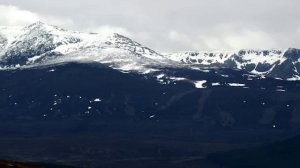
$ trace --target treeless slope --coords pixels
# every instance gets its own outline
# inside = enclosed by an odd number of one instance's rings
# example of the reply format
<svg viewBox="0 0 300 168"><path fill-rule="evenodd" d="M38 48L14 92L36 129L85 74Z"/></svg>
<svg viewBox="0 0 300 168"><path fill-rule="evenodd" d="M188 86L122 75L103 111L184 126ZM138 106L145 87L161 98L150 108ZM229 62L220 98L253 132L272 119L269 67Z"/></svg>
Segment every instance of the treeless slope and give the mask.
<svg viewBox="0 0 300 168"><path fill-rule="evenodd" d="M27 163L16 162L10 161L0 161L0 167L3 168L42 168L42 167Z"/></svg>

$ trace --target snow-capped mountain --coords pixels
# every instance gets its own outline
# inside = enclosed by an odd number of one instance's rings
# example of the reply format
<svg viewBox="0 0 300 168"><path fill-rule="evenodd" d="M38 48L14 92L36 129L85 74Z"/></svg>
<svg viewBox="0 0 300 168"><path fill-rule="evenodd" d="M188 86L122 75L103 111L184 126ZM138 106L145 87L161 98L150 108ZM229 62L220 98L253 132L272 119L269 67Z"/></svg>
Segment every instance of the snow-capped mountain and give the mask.
<svg viewBox="0 0 300 168"><path fill-rule="evenodd" d="M162 68L179 67L199 69L205 68L212 70L220 68L225 68L243 70L258 75L288 80L300 80L300 50L296 49L278 50L245 50L226 52L187 52L164 54L158 53L126 37L119 34L107 34L85 33L68 30L38 22L23 28L21 27L0 27L0 68L11 68L23 66L36 66L48 64L53 64L69 62L98 62L103 64L107 64L111 67L123 71L133 71L141 73L149 73L154 71L158 71Z"/></svg>
<svg viewBox="0 0 300 168"><path fill-rule="evenodd" d="M1 49L0 54L0 63L2 67L12 67L26 65L33 65L41 63L58 63L70 61L95 61L103 63L109 63L113 64L113 67L125 70L136 70L140 71L144 70L146 66L153 64L162 64L168 61L167 59L154 51L128 38L118 34L107 34L85 33L65 30L55 26L51 26L40 22L38 22L23 28L10 28L4 27L0 28L0 45Z"/></svg>
<svg viewBox="0 0 300 168"><path fill-rule="evenodd" d="M203 67L210 67L208 68L216 67L220 67L233 69L246 70L246 71L254 74L283 79L296 80L300 80L300 50L291 48L286 50L244 50L228 52L185 52L177 53L165 54L165 56L177 62L190 65L197 65Z"/></svg>

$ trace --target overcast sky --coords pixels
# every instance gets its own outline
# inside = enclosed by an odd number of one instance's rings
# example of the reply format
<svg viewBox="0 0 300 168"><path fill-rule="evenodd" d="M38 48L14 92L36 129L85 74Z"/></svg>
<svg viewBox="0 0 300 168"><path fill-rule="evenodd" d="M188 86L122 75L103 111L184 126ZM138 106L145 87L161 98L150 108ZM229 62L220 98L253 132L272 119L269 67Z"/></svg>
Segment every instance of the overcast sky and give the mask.
<svg viewBox="0 0 300 168"><path fill-rule="evenodd" d="M100 32L117 32L127 36L159 52L170 51L195 50L228 50L254 48L256 49L283 48L293 47L300 48L300 0L0 0L0 25L14 26L15 25L26 25L39 20L51 24L74 30Z"/></svg>

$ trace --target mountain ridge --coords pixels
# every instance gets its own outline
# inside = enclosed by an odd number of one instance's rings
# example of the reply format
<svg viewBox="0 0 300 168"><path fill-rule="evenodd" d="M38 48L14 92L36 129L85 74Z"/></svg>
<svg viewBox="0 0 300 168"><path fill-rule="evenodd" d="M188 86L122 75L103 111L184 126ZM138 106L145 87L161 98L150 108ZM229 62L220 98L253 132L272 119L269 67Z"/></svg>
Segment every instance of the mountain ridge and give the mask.
<svg viewBox="0 0 300 168"><path fill-rule="evenodd" d="M290 48L286 50L274 50L276 49L268 50L251 50L253 49L246 50L246 49L234 51L216 52L213 51L209 52L204 51L200 52L182 52L170 54L165 54L166 56L175 61L180 62L184 64L196 65L204 67L212 66L226 68L244 70L251 73L270 77L283 79L294 80L299 80L300 56L300 50L295 48ZM284 75L279 73L278 71L287 67L281 65L286 65L284 64L289 63L289 69L285 69Z"/></svg>
<svg viewBox="0 0 300 168"><path fill-rule="evenodd" d="M107 64L114 68L124 71L133 71L143 73L150 73L154 71L158 71L158 67L162 68L167 67L183 67L187 68L192 67L213 69L218 68L224 68L244 70L253 74L265 77L269 77L286 80L300 80L300 50L295 48L280 50L273 49L269 50L240 50L224 52L215 51L207 52L205 51L197 52L159 53L129 38L116 33L103 34L91 33L86 33L67 30L40 22L37 22L23 28L11 27L0 27L0 67L5 68L28 66L43 64L53 64L72 61L91 62L97 62Z"/></svg>

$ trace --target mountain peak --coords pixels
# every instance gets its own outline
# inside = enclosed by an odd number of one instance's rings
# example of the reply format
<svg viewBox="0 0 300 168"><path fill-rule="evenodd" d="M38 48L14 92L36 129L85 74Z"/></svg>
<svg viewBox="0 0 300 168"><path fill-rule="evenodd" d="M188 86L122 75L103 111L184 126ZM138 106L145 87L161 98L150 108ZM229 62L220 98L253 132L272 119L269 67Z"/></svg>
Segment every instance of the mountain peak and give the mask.
<svg viewBox="0 0 300 168"><path fill-rule="evenodd" d="M40 21L33 23L23 28L26 29L34 29L46 27L53 27L55 26L51 26Z"/></svg>
<svg viewBox="0 0 300 168"><path fill-rule="evenodd" d="M41 21L36 21L38 22L33 23L27 27L41 26L46 25L48 24L45 24L45 23Z"/></svg>
<svg viewBox="0 0 300 168"><path fill-rule="evenodd" d="M125 36L115 33L110 35L104 34L87 33L77 32L67 30L40 22L36 22L22 29L20 34L18 36L14 36L10 43L6 44L5 48L0 54L0 66L6 66L26 65L35 65L38 63L43 63L73 61L93 61L111 63L120 67L120 66L128 68L128 67L137 68L142 68L146 65L156 63L154 64L159 64L169 59L164 57L152 50L144 46Z"/></svg>
<svg viewBox="0 0 300 168"><path fill-rule="evenodd" d="M41 30L50 32L53 31L68 31L66 30L61 28L53 25L50 25L40 21L36 22L32 24L25 27L24 28L25 32L27 30L31 31L38 30L36 31L41 31Z"/></svg>

